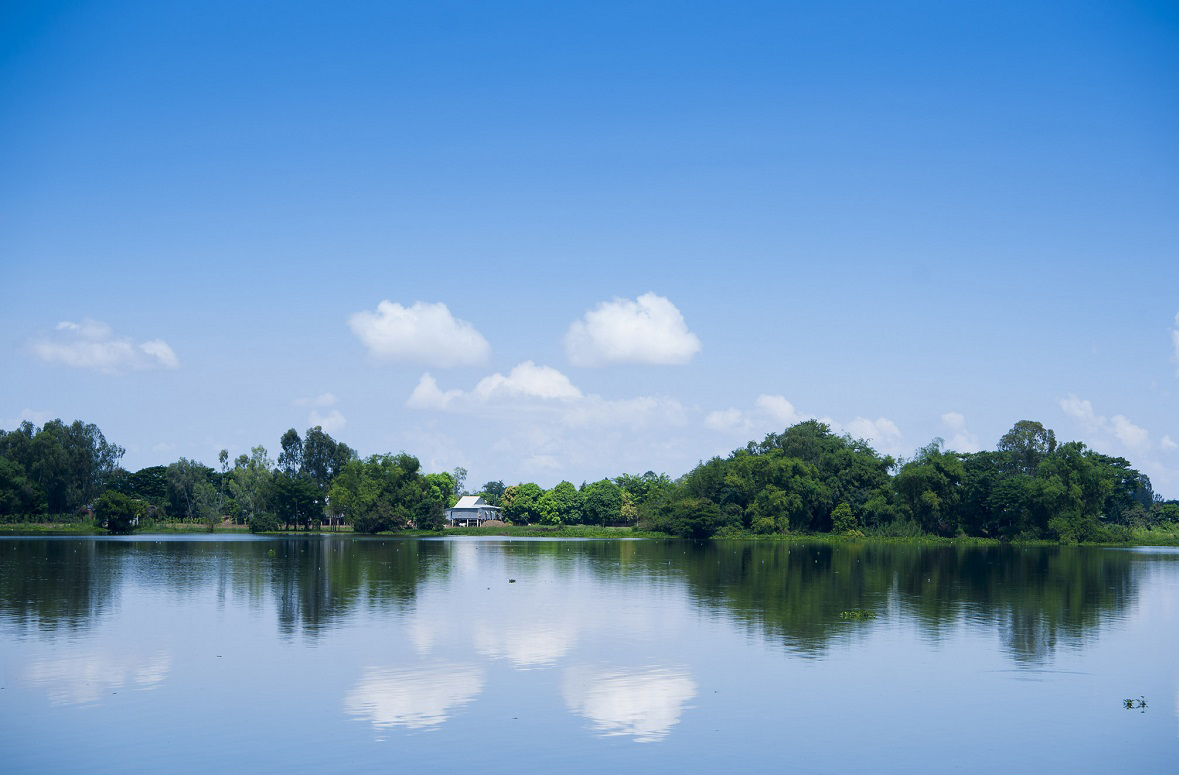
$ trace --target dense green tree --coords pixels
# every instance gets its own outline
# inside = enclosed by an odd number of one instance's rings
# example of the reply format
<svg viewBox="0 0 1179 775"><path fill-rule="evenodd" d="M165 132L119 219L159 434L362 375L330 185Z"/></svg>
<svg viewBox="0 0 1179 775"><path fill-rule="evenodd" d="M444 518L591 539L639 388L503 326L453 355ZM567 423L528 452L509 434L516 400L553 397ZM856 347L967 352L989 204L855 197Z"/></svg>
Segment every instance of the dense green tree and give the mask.
<svg viewBox="0 0 1179 775"><path fill-rule="evenodd" d="M205 519L210 511L215 511L215 491L209 481L212 470L197 461L182 457L167 467L168 494L171 514L178 514L190 519ZM209 490L213 491L212 497Z"/></svg>
<svg viewBox="0 0 1179 775"><path fill-rule="evenodd" d="M501 506L501 500L506 488L502 480L494 480L484 484L479 493L485 500L489 504L493 506Z"/></svg>
<svg viewBox="0 0 1179 775"><path fill-rule="evenodd" d="M420 473L420 463L415 457L403 453L396 455L374 455L362 461L355 460L346 465L334 483L330 495L332 504L348 517L358 532L374 533L411 527L434 530L442 529L446 502L449 493L445 493Z"/></svg>
<svg viewBox="0 0 1179 775"><path fill-rule="evenodd" d="M609 479L603 479L584 486L581 492L581 504L582 523L589 525L612 525L621 520L622 494L621 488L613 481Z"/></svg>
<svg viewBox="0 0 1179 775"><path fill-rule="evenodd" d="M68 425L56 418L38 429L29 422L23 422L14 432L0 432L0 458L5 458L23 468L23 475L10 466L7 475L7 497L0 492L0 498L23 507L34 502L50 513L70 513L91 502L112 482L119 470L118 464L124 453L123 448L107 441L96 425L75 421Z"/></svg>
<svg viewBox="0 0 1179 775"><path fill-rule="evenodd" d="M290 428L280 437L280 451L278 459L278 469L291 478L303 470L303 442L295 428Z"/></svg>
<svg viewBox="0 0 1179 775"><path fill-rule="evenodd" d="M121 493L112 490L108 490L97 498L94 505L95 516L98 524L112 533L124 534L133 532L138 525L140 518L146 514L146 504Z"/></svg>
<svg viewBox="0 0 1179 775"><path fill-rule="evenodd" d="M275 514L288 529L295 528L309 529L313 521L319 520L323 513L323 497L311 477L299 473L289 474L283 470L274 475L271 481L271 505Z"/></svg>
<svg viewBox="0 0 1179 775"><path fill-rule="evenodd" d="M895 478L894 485L900 499L924 531L940 535L952 535L957 529L958 502L961 496L960 484L966 472L960 455L944 452L941 447L942 439L937 439L931 444L920 450L915 458L904 465Z"/></svg>
<svg viewBox="0 0 1179 775"><path fill-rule="evenodd" d="M732 523L732 518L726 516L719 505L707 498L684 498L673 502L666 506L655 527L665 532L682 537L700 539L712 537L722 526Z"/></svg>
<svg viewBox="0 0 1179 775"><path fill-rule="evenodd" d="M293 441L284 436L294 455L299 461L298 470L310 478L321 492L326 495L333 481L348 463L356 458L356 452L343 442L337 442L319 426L314 426L306 431L301 448L301 455L293 452L296 446Z"/></svg>
<svg viewBox="0 0 1179 775"><path fill-rule="evenodd" d="M168 505L168 487L167 466L160 465L144 468L134 472L122 472L112 481L110 488L131 497L146 501L158 507Z"/></svg>
<svg viewBox="0 0 1179 775"><path fill-rule="evenodd" d="M553 488L543 493L538 504L540 515L538 522L548 525L575 524L582 522L581 508L582 504L582 496L573 484L567 481L562 481Z"/></svg>
<svg viewBox="0 0 1179 775"><path fill-rule="evenodd" d="M250 455L239 455L229 476L229 488L237 505L240 518L253 528L257 520L274 516L270 507L273 475L272 464L265 448L260 445L252 448ZM269 527L269 521L256 523L263 530L277 529L277 525Z"/></svg>
<svg viewBox="0 0 1179 775"><path fill-rule="evenodd" d="M40 488L28 477L24 467L17 462L5 457L0 457L0 515L35 514L45 511L45 497Z"/></svg>
<svg viewBox="0 0 1179 775"><path fill-rule="evenodd" d="M506 488L502 501L504 516L514 524L530 524L541 520L540 500L544 491L536 483L523 483Z"/></svg>

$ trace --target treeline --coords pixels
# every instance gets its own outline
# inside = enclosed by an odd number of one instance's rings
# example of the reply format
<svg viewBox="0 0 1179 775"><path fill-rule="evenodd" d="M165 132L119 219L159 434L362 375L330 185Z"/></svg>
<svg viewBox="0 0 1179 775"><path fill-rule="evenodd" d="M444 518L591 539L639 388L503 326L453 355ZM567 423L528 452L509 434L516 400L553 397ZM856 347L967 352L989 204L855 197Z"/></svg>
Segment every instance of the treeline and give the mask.
<svg viewBox="0 0 1179 775"><path fill-rule="evenodd" d="M326 521L351 523L356 530L367 532L409 528L441 530L447 504L454 499L461 483L451 473L424 474L417 459L405 453L377 455L361 460L353 449L315 426L302 436L293 428L281 436L277 461L260 445L230 462L227 450L220 451L218 470L184 457L173 463L129 472L119 466L124 448L108 443L98 427L78 421L68 426L56 419L39 428L26 421L12 432L0 431L0 519L77 520L83 513L114 532L130 532L144 519L178 519L203 522L211 529L228 518L257 532L316 528Z"/></svg>
<svg viewBox="0 0 1179 775"><path fill-rule="evenodd" d="M828 426L812 419L731 453L702 463L680 480L670 498L649 513L652 528L680 535L703 537L727 530L760 533L805 532L866 533L878 535L960 535L1018 540L1103 541L1129 540L1130 528L1179 519L1179 503L1155 497L1148 476L1132 468L1128 460L1101 454L1076 441L1057 445L1054 432L1035 421L1020 421L1000 439L997 450L963 454L944 450L940 438L919 451L911 460L898 460L879 454L865 442L832 433Z"/></svg>
<svg viewBox="0 0 1179 775"><path fill-rule="evenodd" d="M1057 443L1054 432L1037 422L1020 421L1000 439L996 450L973 453L948 452L937 439L906 461L879 454L865 441L833 433L828 425L811 419L700 465L676 481L663 474L623 475L577 486L566 480L547 490L536 484L489 481L475 493L503 509L505 519L514 524L628 526L696 539L726 534L825 533L896 536L961 535L1017 540L1106 541L1128 540L1131 528L1179 521L1179 502L1157 498L1147 477L1122 458L1103 455L1078 442ZM215 525L228 518L258 531L306 529L343 522L365 533L404 529L441 530L447 508L463 493L466 471L424 473L417 458L405 453L374 455L366 459L316 426L301 435L292 428L281 436L277 461L261 445L231 461L223 449L216 469L183 457L174 463L129 472L118 466L124 449L106 441L97 426L53 420L38 429L27 421L11 432L0 431L0 519L88 514L113 531L128 531L145 518L179 518Z"/></svg>

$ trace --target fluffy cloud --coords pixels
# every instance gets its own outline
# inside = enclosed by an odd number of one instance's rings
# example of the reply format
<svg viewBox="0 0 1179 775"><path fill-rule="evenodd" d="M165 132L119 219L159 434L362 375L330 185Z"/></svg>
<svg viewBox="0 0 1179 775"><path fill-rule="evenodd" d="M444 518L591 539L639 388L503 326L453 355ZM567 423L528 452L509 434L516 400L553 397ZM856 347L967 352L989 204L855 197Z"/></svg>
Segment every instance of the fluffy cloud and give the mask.
<svg viewBox="0 0 1179 775"><path fill-rule="evenodd" d="M942 425L951 433L946 445L947 449L967 453L979 452L982 448L976 435L968 430L965 419L961 413L953 412L947 412L941 416Z"/></svg>
<svg viewBox="0 0 1179 775"><path fill-rule="evenodd" d="M709 412L704 419L704 426L715 431L748 439L770 432L778 432L785 428L816 417L800 411L783 396L762 394L755 400L752 410L731 408ZM858 417L844 424L829 417L816 418L830 426L834 433L847 433L856 438L868 441L879 451L895 457L905 452L902 433L893 421L883 416L875 420Z"/></svg>
<svg viewBox="0 0 1179 775"><path fill-rule="evenodd" d="M110 374L158 368L175 369L179 367L178 358L168 344L160 338L135 344L131 338L117 336L108 324L87 319L79 323L64 321L57 325L53 333L33 341L30 346L35 356L46 363L58 363L75 368L90 369Z"/></svg>
<svg viewBox="0 0 1179 775"><path fill-rule="evenodd" d="M308 423L310 427L319 426L327 433L331 434L336 433L343 429L347 423L347 419L338 409L334 409L325 415L315 410L311 411L308 416Z"/></svg>
<svg viewBox="0 0 1179 775"><path fill-rule="evenodd" d="M1091 402L1071 394L1058 402L1067 415L1079 423L1086 432L1107 439L1116 439L1124 448L1140 454L1148 452L1154 448L1148 430L1136 425L1120 414L1109 418L1096 414ZM1168 437L1160 444L1165 450Z"/></svg>
<svg viewBox="0 0 1179 775"><path fill-rule="evenodd" d="M410 308L384 299L378 305L376 311L359 311L350 316L348 322L351 329L373 356L382 359L420 362L442 368L486 363L490 355L490 344L469 322L454 318L445 304L416 302Z"/></svg>
<svg viewBox="0 0 1179 775"><path fill-rule="evenodd" d="M766 432L773 429L779 430L807 419L808 416L800 414L790 401L779 395L762 394L755 399L753 411L746 411L731 407L726 409L709 412L704 419L705 427L718 432L747 435L759 430Z"/></svg>
<svg viewBox="0 0 1179 775"><path fill-rule="evenodd" d="M1165 451L1172 451L1179 449L1179 445L1168 435L1164 435L1160 441L1160 448Z"/></svg>
<svg viewBox="0 0 1179 775"><path fill-rule="evenodd" d="M755 401L755 408L765 416L786 428L807 418L799 414L793 404L780 395L771 395L761 394Z"/></svg>
<svg viewBox="0 0 1179 775"><path fill-rule="evenodd" d="M701 348L700 339L688 329L681 313L670 300L652 293L645 293L635 300L618 299L600 304L571 325L565 337L566 353L571 363L580 366L598 366L609 363L639 363L661 365L687 364Z"/></svg>
<svg viewBox="0 0 1179 775"><path fill-rule="evenodd" d="M675 399L664 397L641 397L611 400L595 395L585 395L562 372L547 366L538 366L529 360L514 367L507 375L496 373L482 379L469 391L457 389L442 390L431 373L424 374L406 402L408 408L477 414L490 407L529 414L547 413L565 427L613 426L640 427L651 425L684 425L688 409Z"/></svg>
<svg viewBox="0 0 1179 775"><path fill-rule="evenodd" d="M537 366L531 361L526 361L513 368L507 376L497 373L484 378L475 386L473 393L477 399L483 402L502 399L532 399L568 401L581 398L582 394L562 372L547 366Z"/></svg>
<svg viewBox="0 0 1179 775"><path fill-rule="evenodd" d="M903 445L903 435L898 426L890 419L883 417L872 420L861 417L857 417L846 425L846 432L855 438L871 442L873 447L879 451L896 457L907 451Z"/></svg>

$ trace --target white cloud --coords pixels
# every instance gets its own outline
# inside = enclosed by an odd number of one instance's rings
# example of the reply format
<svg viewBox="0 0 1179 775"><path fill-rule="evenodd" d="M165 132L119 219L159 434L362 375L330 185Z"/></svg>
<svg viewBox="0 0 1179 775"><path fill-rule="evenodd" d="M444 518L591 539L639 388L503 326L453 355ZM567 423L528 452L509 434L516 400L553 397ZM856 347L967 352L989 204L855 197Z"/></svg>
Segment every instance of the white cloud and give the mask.
<svg viewBox="0 0 1179 775"><path fill-rule="evenodd" d="M1114 434L1126 447L1138 451L1149 449L1150 445L1149 431L1139 426L1135 425L1122 415L1115 415L1111 420Z"/></svg>
<svg viewBox="0 0 1179 775"><path fill-rule="evenodd" d="M440 390L436 379L428 373L424 373L406 403L406 407L419 409L442 410L447 409L451 403L463 396L463 391L456 389L445 391Z"/></svg>
<svg viewBox="0 0 1179 775"><path fill-rule="evenodd" d="M760 429L763 433L773 430L780 430L807 419L807 415L799 413L792 403L780 395L761 394L755 399L753 410L746 411L731 407L726 409L709 412L704 419L704 426L715 431L736 435L749 435Z"/></svg>
<svg viewBox="0 0 1179 775"><path fill-rule="evenodd" d="M311 407L324 408L334 406L338 401L337 397L328 391L313 398L296 398L293 403L297 406L304 407Z"/></svg>
<svg viewBox="0 0 1179 775"><path fill-rule="evenodd" d="M749 441L768 432L779 432L784 429L816 416L799 411L785 396L763 394L758 396L751 410L731 408L709 412L704 418L703 423L706 428L732 436L741 436ZM877 451L896 457L904 453L903 435L896 424L884 416L873 421L859 416L845 424L828 417L817 418L831 427L832 431L839 434L847 433L858 439L868 440Z"/></svg>
<svg viewBox="0 0 1179 775"><path fill-rule="evenodd" d="M665 426L683 426L687 421L688 409L676 399L658 396L649 396L612 400L596 395L585 395L562 372L547 366L540 366L526 360L511 370L507 376L497 373L481 379L470 392L457 389L442 390L433 376L428 373L424 374L406 402L407 407L416 409L477 414L493 407L500 411L514 410L532 415L547 412L560 425L573 428L620 426L628 427Z"/></svg>
<svg viewBox="0 0 1179 775"><path fill-rule="evenodd" d="M333 409L326 416L313 409L309 414L308 419L308 423L310 427L320 426L327 434L337 433L346 426L347 420L343 414L337 409Z"/></svg>
<svg viewBox="0 0 1179 775"><path fill-rule="evenodd" d="M946 449L966 453L974 453L982 449L976 434L970 432L966 424L964 415L957 412L947 412L941 416L941 420L946 429L952 434L946 444Z"/></svg>
<svg viewBox="0 0 1179 775"><path fill-rule="evenodd" d="M1071 394L1067 397L1058 401L1062 409L1069 417L1077 421L1087 433L1095 435L1107 441L1115 439L1124 447L1132 452L1143 453L1149 452L1154 446L1147 430L1134 424L1124 416L1119 414L1109 418L1096 414L1091 402ZM1166 437L1161 444L1165 449L1170 438Z"/></svg>
<svg viewBox="0 0 1179 775"><path fill-rule="evenodd" d="M1086 430L1091 432L1100 429L1105 423L1105 418L1096 416L1091 401L1080 399L1077 395L1071 394L1058 402L1064 412L1082 425Z"/></svg>
<svg viewBox="0 0 1179 775"><path fill-rule="evenodd" d="M46 422L55 418L56 415L49 411L45 410L34 410L29 408L25 408L14 418L0 420L0 428L8 429L18 427L23 421L29 421L35 426L42 426Z"/></svg>
<svg viewBox="0 0 1179 775"><path fill-rule="evenodd" d="M137 345L130 338L117 336L109 325L98 321L86 319L79 323L64 320L56 326L54 332L33 341L30 346L35 356L46 363L58 363L75 368L90 369L110 374L158 368L175 369L179 367L179 360L169 345L161 339L148 340Z"/></svg>
<svg viewBox="0 0 1179 775"><path fill-rule="evenodd" d="M1127 456L1133 467L1148 474L1156 488L1172 488L1176 481L1176 471L1163 463L1159 453L1170 453L1179 447L1169 435L1163 435L1157 444L1152 440L1148 430L1135 424L1121 414L1110 417L1097 414L1091 402L1072 394L1058 402L1063 411L1080 425L1085 434L1084 441L1099 451Z"/></svg>
<svg viewBox="0 0 1179 775"><path fill-rule="evenodd" d="M704 426L714 431L731 433L736 432L749 433L752 429L752 421L747 413L739 409L731 407L727 409L709 412L705 417Z"/></svg>
<svg viewBox="0 0 1179 775"><path fill-rule="evenodd" d="M604 426L621 426L631 428L647 427L652 425L678 427L686 424L689 410L677 399L661 396L644 396L630 399L608 400L596 395L590 395L566 408L562 415L562 422L571 427Z"/></svg>
<svg viewBox="0 0 1179 775"><path fill-rule="evenodd" d="M483 402L501 399L534 398L545 400L558 400L567 401L581 398L582 394L562 372L547 366L537 366L531 361L526 361L513 368L507 376L497 373L483 379L474 387L473 395Z"/></svg>
<svg viewBox="0 0 1179 775"><path fill-rule="evenodd" d="M667 298L648 292L634 300L617 298L600 304L571 325L565 337L566 354L572 364L580 366L598 366L610 363L637 363L661 365L687 364L702 347L699 338L689 330L680 311Z"/></svg>
<svg viewBox="0 0 1179 775"><path fill-rule="evenodd" d="M780 395L771 395L761 394L755 401L755 408L766 416L784 427L796 424L806 418L798 413L792 403Z"/></svg>
<svg viewBox="0 0 1179 775"><path fill-rule="evenodd" d="M490 356L490 344L469 322L454 318L445 304L416 302L408 308L387 300L379 302L375 312L366 310L354 313L348 320L350 328L374 357L390 360L416 361L443 368L466 365L477 365L487 362Z"/></svg>
<svg viewBox="0 0 1179 775"><path fill-rule="evenodd" d="M876 450L895 457L901 455L906 451L903 445L903 435L897 425L890 419L883 417L872 420L861 417L857 417L845 426L847 431L853 438L868 440Z"/></svg>
<svg viewBox="0 0 1179 775"><path fill-rule="evenodd" d="M169 345L163 340L157 339L141 343L139 346L141 351L157 361L161 366L171 369L175 369L179 367L179 362L177 357Z"/></svg>

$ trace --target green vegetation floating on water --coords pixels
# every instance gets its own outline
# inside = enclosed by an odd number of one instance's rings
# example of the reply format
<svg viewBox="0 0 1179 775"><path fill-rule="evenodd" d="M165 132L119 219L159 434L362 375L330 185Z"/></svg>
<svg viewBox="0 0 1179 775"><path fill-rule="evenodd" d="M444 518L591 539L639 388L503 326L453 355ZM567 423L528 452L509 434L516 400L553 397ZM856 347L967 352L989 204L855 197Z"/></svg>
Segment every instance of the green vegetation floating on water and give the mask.
<svg viewBox="0 0 1179 775"><path fill-rule="evenodd" d="M547 490L534 483L487 482L474 493L465 489L466 470L425 474L417 458L405 453L374 455L364 459L317 426L301 435L292 428L282 435L277 461L260 445L232 462L222 449L217 470L188 459L131 472L118 467L124 449L108 442L96 426L55 420L39 428L25 421L13 432L0 431L0 523L5 531L83 533L104 529L110 532L354 532L370 534L602 537L671 535L689 538L808 539L910 543L1034 542L1179 545L1179 501L1165 501L1153 492L1149 479L1124 459L1101 454L1079 442L1057 443L1054 432L1037 422L1019 421L990 452L961 453L945 450L938 438L907 460L881 455L865 441L837 435L821 421L806 421L703 463L674 481L665 474L622 475L576 486L566 480ZM445 510L463 494L476 494L500 509L508 525L446 529Z"/></svg>

